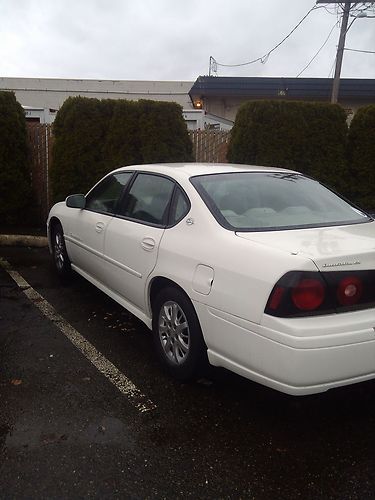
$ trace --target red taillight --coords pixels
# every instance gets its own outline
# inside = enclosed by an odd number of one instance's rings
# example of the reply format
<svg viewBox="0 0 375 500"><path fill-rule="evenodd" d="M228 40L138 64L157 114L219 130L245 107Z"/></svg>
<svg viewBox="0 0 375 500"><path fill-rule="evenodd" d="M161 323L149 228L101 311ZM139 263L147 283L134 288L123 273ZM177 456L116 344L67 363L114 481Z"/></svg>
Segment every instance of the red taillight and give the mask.
<svg viewBox="0 0 375 500"><path fill-rule="evenodd" d="M299 310L306 311L312 311L316 309L323 303L325 296L325 288L323 284L320 280L316 279L302 279L291 291L291 295L293 303Z"/></svg>
<svg viewBox="0 0 375 500"><path fill-rule="evenodd" d="M362 295L363 290L363 286L362 281L358 278L354 276L350 276L345 278L340 281L337 290L337 298L340 304L346 306L350 306L356 304L360 299Z"/></svg>
<svg viewBox="0 0 375 500"><path fill-rule="evenodd" d="M265 308L265 313L273 316L287 318L338 313L354 310L375 308L375 270L359 270L357 271L332 271L328 272L310 271L290 271L284 274L273 287Z"/></svg>
<svg viewBox="0 0 375 500"><path fill-rule="evenodd" d="M276 311L279 307L281 300L285 290L285 288L280 286L275 286L275 287L269 299L268 304L269 309Z"/></svg>

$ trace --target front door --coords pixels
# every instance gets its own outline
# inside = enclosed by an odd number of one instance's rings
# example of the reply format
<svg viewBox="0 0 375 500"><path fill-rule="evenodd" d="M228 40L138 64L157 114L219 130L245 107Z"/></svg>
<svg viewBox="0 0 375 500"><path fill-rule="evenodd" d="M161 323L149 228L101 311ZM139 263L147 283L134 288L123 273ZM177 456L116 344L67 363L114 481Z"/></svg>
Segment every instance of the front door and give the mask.
<svg viewBox="0 0 375 500"><path fill-rule="evenodd" d="M65 238L67 242L68 250L73 266L77 267L82 271L102 282L106 271L103 258L104 244L107 229L110 222L117 207L122 192L125 186L133 174L132 172L121 172L106 177L97 185L93 188L86 198L86 204L84 209L71 209L74 210L79 210L71 220L69 227L69 231Z"/></svg>

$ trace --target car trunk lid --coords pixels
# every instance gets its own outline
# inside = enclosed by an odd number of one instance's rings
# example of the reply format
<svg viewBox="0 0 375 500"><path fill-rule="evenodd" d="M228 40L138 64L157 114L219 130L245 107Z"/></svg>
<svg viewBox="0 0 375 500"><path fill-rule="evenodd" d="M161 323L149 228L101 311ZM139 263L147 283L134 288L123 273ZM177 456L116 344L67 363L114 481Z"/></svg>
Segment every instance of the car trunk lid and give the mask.
<svg viewBox="0 0 375 500"><path fill-rule="evenodd" d="M293 255L302 255L310 258L320 271L337 271L354 269L358 270L375 269L375 221L372 222L342 226L274 231L248 232L236 232L237 236L253 242L287 252Z"/></svg>

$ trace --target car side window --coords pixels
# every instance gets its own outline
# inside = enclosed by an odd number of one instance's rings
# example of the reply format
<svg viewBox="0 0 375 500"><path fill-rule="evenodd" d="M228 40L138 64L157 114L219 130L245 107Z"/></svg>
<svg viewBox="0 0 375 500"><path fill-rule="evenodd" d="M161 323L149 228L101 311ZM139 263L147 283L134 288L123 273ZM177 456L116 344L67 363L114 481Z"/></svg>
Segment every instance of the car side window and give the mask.
<svg viewBox="0 0 375 500"><path fill-rule="evenodd" d="M170 224L173 225L177 224L189 211L190 207L190 204L184 192L178 187L176 190L173 202L173 206L170 220Z"/></svg>
<svg viewBox="0 0 375 500"><path fill-rule="evenodd" d="M127 184L132 176L133 172L121 172L107 177L99 184L87 195L85 208L93 211L112 214L115 211L116 205L121 195L124 188Z"/></svg>
<svg viewBox="0 0 375 500"><path fill-rule="evenodd" d="M168 210L171 198L174 188L174 182L167 178L155 175L140 173L136 178L124 200L120 208L119 215L137 220L145 223L149 223L159 225L165 225L168 217Z"/></svg>

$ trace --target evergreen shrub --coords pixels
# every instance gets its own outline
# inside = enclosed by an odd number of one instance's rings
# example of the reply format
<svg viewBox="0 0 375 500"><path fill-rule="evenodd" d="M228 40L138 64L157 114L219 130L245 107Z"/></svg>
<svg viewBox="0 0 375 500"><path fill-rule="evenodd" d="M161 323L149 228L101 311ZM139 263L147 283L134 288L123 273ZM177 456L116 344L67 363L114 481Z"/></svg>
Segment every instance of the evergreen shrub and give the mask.
<svg viewBox="0 0 375 500"><path fill-rule="evenodd" d="M348 139L348 155L349 170L351 181L351 198L364 209L375 211L375 105L370 105L359 109L354 116L350 127Z"/></svg>
<svg viewBox="0 0 375 500"><path fill-rule="evenodd" d="M192 144L187 132L187 127L182 114L182 107L174 103L166 102L159 102L147 100L142 100L137 103L139 111L139 129L140 149L143 163L174 162L186 162L193 161Z"/></svg>
<svg viewBox="0 0 375 500"><path fill-rule="evenodd" d="M142 163L142 156L140 151L141 147L138 130L139 108L138 103L134 101L123 100L119 100L115 102L112 116L107 130L104 148L104 158L109 171L119 166L124 165L138 164Z"/></svg>
<svg viewBox="0 0 375 500"><path fill-rule="evenodd" d="M112 101L80 97L69 97L58 112L53 127L55 140L53 149L52 164L50 172L50 178L54 201L61 201L69 194L87 191L90 186L98 180L105 169L102 150L109 124L113 111Z"/></svg>
<svg viewBox="0 0 375 500"><path fill-rule="evenodd" d="M55 141L51 171L50 175L54 201L62 201L69 193L86 192L99 179L114 168L125 165L163 162L192 161L192 146L182 114L182 109L178 104L151 101L105 100L77 97L72 97L65 102L57 114L54 126Z"/></svg>
<svg viewBox="0 0 375 500"><path fill-rule="evenodd" d="M31 176L28 151L28 145L25 116L22 107L17 101L13 92L4 91L0 91L0 217L4 225L19 223L24 223L27 214L26 209L31 199Z"/></svg>
<svg viewBox="0 0 375 500"><path fill-rule="evenodd" d="M251 101L242 105L238 112L231 136L228 152L229 161L237 163L245 163L268 166L278 166L295 170L316 178L342 193L347 194L349 189L345 153L347 134L346 113L340 106L328 104L287 101L266 101Z"/></svg>

